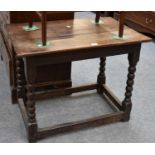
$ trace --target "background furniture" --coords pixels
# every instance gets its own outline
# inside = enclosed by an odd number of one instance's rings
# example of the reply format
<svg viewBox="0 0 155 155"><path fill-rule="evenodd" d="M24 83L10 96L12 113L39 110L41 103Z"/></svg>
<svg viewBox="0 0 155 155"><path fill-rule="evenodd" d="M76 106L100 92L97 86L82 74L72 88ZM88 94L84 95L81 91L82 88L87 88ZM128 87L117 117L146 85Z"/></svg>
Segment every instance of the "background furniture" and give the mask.
<svg viewBox="0 0 155 155"><path fill-rule="evenodd" d="M130 27L136 30L137 31L151 35L154 37L155 37L155 12L151 11L126 11L125 14L125 23ZM120 13L116 12L114 13L114 17L118 19L119 14ZM112 14L113 13L109 14L112 15Z"/></svg>
<svg viewBox="0 0 155 155"><path fill-rule="evenodd" d="M16 74L15 61L15 57L12 48L12 44L8 35L8 33L6 29L6 25L8 24L15 23L21 23L26 22L33 18L34 21L39 21L39 17L34 13L36 12L16 11L7 12L2 11L4 12L0 12L0 51L1 57L5 63L6 64L7 72L9 76L10 85L11 89L11 94L12 102L14 103L18 102L17 101ZM42 68L38 67L37 69L37 73L36 82L41 84L42 82L46 83L50 82L53 88L62 87L66 87L71 86L71 76L70 78L71 72L71 62L67 62L67 63L56 64L52 65L47 65ZM74 17L74 13L72 12L51 12L51 14L47 16L47 20L52 20L69 19L73 19ZM53 75L52 72L56 72Z"/></svg>
<svg viewBox="0 0 155 155"><path fill-rule="evenodd" d="M41 38L39 42L41 42L37 45L40 47L44 47L48 46L47 43L47 16L51 14L54 14L50 11L34 11L34 13L36 13L40 19L41 21L40 27L41 29ZM122 11L120 11L119 14L119 24L118 33L118 37L122 38L123 37L124 25L124 21L125 13ZM22 29L26 30L24 31L34 31L34 28L36 31L36 28L39 29L39 27L35 25L34 24L34 19L32 18L28 20L28 25ZM96 11L95 14L96 14L95 19L90 22L93 22L95 24L100 24L103 22L100 20L101 14L103 12L99 11Z"/></svg>

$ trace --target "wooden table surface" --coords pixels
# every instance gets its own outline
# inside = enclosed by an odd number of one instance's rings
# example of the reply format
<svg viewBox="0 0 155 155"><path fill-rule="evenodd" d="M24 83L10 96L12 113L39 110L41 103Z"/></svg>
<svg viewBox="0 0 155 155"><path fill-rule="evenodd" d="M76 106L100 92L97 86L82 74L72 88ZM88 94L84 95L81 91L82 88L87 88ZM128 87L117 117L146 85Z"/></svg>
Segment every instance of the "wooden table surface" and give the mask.
<svg viewBox="0 0 155 155"><path fill-rule="evenodd" d="M103 24L94 24L88 19L63 20L58 21L54 21L48 22L47 29L47 36L49 43L50 41L51 46L45 48L41 48L37 47L36 42L41 40L41 31L40 29L35 31L27 32L22 29L23 24L13 24L8 26L8 28L9 34L13 44L17 57L23 57L44 54L51 54L57 52L67 52L72 51L79 49L84 49L113 46L125 45L138 43L143 42L151 41L151 38L148 37L133 30L126 26L125 25L124 34L127 38L126 39L118 40L113 38L113 36L118 34L118 21L110 17L105 17L100 19L103 21ZM34 24L40 26L39 22Z"/></svg>

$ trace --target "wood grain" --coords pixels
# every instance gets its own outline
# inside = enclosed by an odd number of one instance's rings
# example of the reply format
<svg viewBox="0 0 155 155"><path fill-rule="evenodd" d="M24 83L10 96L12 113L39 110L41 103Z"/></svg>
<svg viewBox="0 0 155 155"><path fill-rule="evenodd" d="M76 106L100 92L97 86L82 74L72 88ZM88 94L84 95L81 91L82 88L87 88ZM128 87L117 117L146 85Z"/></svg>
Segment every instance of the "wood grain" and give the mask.
<svg viewBox="0 0 155 155"><path fill-rule="evenodd" d="M105 17L100 19L104 21L104 24L100 24L100 25L93 24L87 19L65 20L64 20L48 22L47 27L47 40L50 41L52 46L47 48L39 48L35 45L37 40L41 40L40 35L40 30L30 32L26 32L22 30L22 24L15 24L11 26L8 26L9 33L17 56L22 57L44 54L50 54L58 52L69 52L78 49L87 49L91 48L112 46L121 45L125 45L139 43L149 41L152 39L150 38L145 36L125 26L124 29L124 33L127 37L127 39L122 40L118 40L113 38L113 35L118 35L118 33L119 25L117 21L112 18L108 17ZM66 27L71 25L71 28ZM36 25L40 26L37 22Z"/></svg>

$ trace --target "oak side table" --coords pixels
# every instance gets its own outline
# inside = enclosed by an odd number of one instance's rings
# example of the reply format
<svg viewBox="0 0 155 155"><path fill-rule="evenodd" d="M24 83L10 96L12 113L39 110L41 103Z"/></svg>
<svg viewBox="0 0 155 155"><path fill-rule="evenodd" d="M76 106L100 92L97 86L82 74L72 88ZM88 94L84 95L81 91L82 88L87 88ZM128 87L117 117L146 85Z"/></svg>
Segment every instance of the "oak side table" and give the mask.
<svg viewBox="0 0 155 155"><path fill-rule="evenodd" d="M16 60L16 65L18 96L18 102L24 121L27 130L29 142L34 142L45 137L63 132L75 130L86 127L91 127L121 121L129 121L132 106L132 102L131 99L136 69L136 65L139 60L141 45L142 42L146 42L151 40L150 38L139 33L125 26L124 31L124 36L121 38L118 37L118 22L114 19L109 17L101 18L101 24L94 24L91 20L85 19L53 21L47 23L47 37L49 44L45 47L39 47L40 37L40 29L32 32L25 32L22 28L23 24L14 24L7 27L9 34L9 36L12 42ZM115 112L105 115L103 115L85 120L81 120L74 122L69 122L46 128L39 128L36 118L35 106L36 100L49 97L66 95L83 91L95 90L102 96L109 100L109 104L115 108ZM61 88L44 91L38 91L37 87L41 86L37 83L35 83L36 73L37 68L51 64L68 62L89 59L93 58L100 58L99 73L95 84L86 85L78 87ZM106 57L112 56L126 54L128 55L129 64L125 94L124 100L120 101L109 89L106 84L105 68L106 62ZM44 83L41 87L47 87L51 84ZM39 22L34 24L39 26Z"/></svg>

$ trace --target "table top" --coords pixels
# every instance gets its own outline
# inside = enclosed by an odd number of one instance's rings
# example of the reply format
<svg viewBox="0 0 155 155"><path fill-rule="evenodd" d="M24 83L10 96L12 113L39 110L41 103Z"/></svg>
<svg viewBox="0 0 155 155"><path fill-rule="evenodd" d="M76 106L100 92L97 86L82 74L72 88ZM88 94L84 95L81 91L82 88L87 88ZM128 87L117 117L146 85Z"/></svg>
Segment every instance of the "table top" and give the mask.
<svg viewBox="0 0 155 155"><path fill-rule="evenodd" d="M127 45L144 42L151 41L151 38L137 32L126 26L125 25L124 32L124 39L118 39L114 38L118 35L118 25L119 27L118 21L110 17L103 17L105 18L101 18L102 23L100 24L95 24L89 19L81 19L67 20L63 20L47 22L47 37L49 45L49 46L42 48L37 46L37 42L41 40L41 29L37 30L28 32L25 31L21 28L25 25L23 24L12 24L7 27L9 34L10 38L12 41L17 57L22 57L53 53L58 52L70 52L68 51L74 52L74 50L81 49L98 48L102 48L112 46L116 46ZM36 23L34 24L40 27L40 23Z"/></svg>

